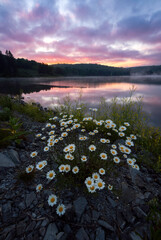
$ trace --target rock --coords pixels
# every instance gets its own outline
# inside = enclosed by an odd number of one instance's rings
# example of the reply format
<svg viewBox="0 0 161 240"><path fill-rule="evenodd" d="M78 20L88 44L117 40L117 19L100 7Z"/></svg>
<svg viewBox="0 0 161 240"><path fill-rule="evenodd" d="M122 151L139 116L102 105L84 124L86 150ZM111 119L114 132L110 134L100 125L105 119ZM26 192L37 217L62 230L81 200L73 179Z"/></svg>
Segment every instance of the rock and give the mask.
<svg viewBox="0 0 161 240"><path fill-rule="evenodd" d="M57 235L56 239L58 240L62 239L62 238L64 234L64 232L59 232Z"/></svg>
<svg viewBox="0 0 161 240"><path fill-rule="evenodd" d="M41 227L39 230L40 235L43 237L45 234L46 228L45 227Z"/></svg>
<svg viewBox="0 0 161 240"><path fill-rule="evenodd" d="M139 237L139 234L138 236L135 232L131 232L129 235L131 239L129 240L141 240L143 239Z"/></svg>
<svg viewBox="0 0 161 240"><path fill-rule="evenodd" d="M126 224L125 220L124 220L121 212L119 211L117 211L117 221L118 225L121 229L122 230L123 230Z"/></svg>
<svg viewBox="0 0 161 240"><path fill-rule="evenodd" d="M147 216L147 215L141 208L137 206L138 207L134 207L133 209L136 215L139 219L142 218L146 218Z"/></svg>
<svg viewBox="0 0 161 240"><path fill-rule="evenodd" d="M45 236L43 240L56 240L57 239L56 236L57 232L58 234L58 229L55 223L50 223L48 226Z"/></svg>
<svg viewBox="0 0 161 240"><path fill-rule="evenodd" d="M78 220L78 222L84 212L87 205L88 204L86 198L84 197L79 197L78 199L74 201L74 206L75 212Z"/></svg>
<svg viewBox="0 0 161 240"><path fill-rule="evenodd" d="M107 230L114 231L114 229L111 225L106 222L102 220L98 220L98 224L103 227L107 229Z"/></svg>
<svg viewBox="0 0 161 240"><path fill-rule="evenodd" d="M36 225L36 223L37 222L33 221L27 226L26 231L32 231Z"/></svg>
<svg viewBox="0 0 161 240"><path fill-rule="evenodd" d="M105 240L105 234L104 230L100 227L96 229L96 236L95 240Z"/></svg>
<svg viewBox="0 0 161 240"><path fill-rule="evenodd" d="M75 236L77 240L89 240L89 238L83 227L79 229Z"/></svg>
<svg viewBox="0 0 161 240"><path fill-rule="evenodd" d="M133 189L130 187L129 186L126 182L122 182L121 184L122 188L122 192L121 199L123 202L128 203L132 202L136 197L136 193L135 193L134 189Z"/></svg>
<svg viewBox="0 0 161 240"><path fill-rule="evenodd" d="M44 219L42 222L41 227L45 227L49 222L49 219Z"/></svg>
<svg viewBox="0 0 161 240"><path fill-rule="evenodd" d="M115 208L118 204L118 203L108 196L107 195L107 199L112 207Z"/></svg>
<svg viewBox="0 0 161 240"><path fill-rule="evenodd" d="M4 222L7 222L11 217L11 210L12 212L11 203L9 202L7 203L2 206L2 217Z"/></svg>
<svg viewBox="0 0 161 240"><path fill-rule="evenodd" d="M70 226L67 224L66 223L63 229L64 232L66 233L70 233L72 231Z"/></svg>
<svg viewBox="0 0 161 240"><path fill-rule="evenodd" d="M12 161L16 164L14 165L19 165L20 164L20 160L19 157L18 152L13 149L11 149L7 152L7 156L11 159L12 159Z"/></svg>
<svg viewBox="0 0 161 240"><path fill-rule="evenodd" d="M32 203L36 198L36 194L33 192L32 192L26 195L26 206L27 208L30 207L30 206Z"/></svg>
<svg viewBox="0 0 161 240"><path fill-rule="evenodd" d="M22 221L18 223L17 228L17 234L18 236L24 233L26 228L26 224L25 221Z"/></svg>
<svg viewBox="0 0 161 240"><path fill-rule="evenodd" d="M1 153L0 154L0 167L15 167L15 163L12 161L13 160L9 158L5 155Z"/></svg>
<svg viewBox="0 0 161 240"><path fill-rule="evenodd" d="M92 210L92 220L97 221L100 215L100 213L98 211L94 210Z"/></svg>

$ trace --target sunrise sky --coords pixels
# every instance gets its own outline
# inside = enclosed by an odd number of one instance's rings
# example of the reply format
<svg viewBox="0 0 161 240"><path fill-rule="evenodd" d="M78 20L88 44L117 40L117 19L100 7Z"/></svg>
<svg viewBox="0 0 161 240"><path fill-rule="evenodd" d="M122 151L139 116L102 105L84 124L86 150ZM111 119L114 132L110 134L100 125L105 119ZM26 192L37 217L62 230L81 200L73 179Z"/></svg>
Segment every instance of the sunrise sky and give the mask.
<svg viewBox="0 0 161 240"><path fill-rule="evenodd" d="M145 65L161 65L161 0L0 0L0 50L4 53L6 49L10 50L16 58L26 58L50 64L59 63L95 63L113 66L126 67Z"/></svg>

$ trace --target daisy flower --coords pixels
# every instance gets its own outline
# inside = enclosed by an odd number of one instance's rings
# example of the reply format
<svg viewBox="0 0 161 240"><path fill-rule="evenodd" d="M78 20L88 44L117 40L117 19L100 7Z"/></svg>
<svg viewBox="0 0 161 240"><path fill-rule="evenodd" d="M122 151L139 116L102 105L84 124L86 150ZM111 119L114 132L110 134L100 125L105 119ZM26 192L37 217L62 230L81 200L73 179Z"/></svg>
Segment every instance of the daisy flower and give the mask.
<svg viewBox="0 0 161 240"><path fill-rule="evenodd" d="M96 192L96 187L97 186L93 185L89 187L88 186L88 190L91 194L92 193Z"/></svg>
<svg viewBox="0 0 161 240"><path fill-rule="evenodd" d="M37 137L41 137L43 135L40 133L35 136Z"/></svg>
<svg viewBox="0 0 161 240"><path fill-rule="evenodd" d="M41 191L43 187L42 184L38 184L36 187L36 191L39 192Z"/></svg>
<svg viewBox="0 0 161 240"><path fill-rule="evenodd" d="M98 179L100 180L96 181L95 185L97 189L101 190L102 189L105 187L105 182L102 181L104 180Z"/></svg>
<svg viewBox="0 0 161 240"><path fill-rule="evenodd" d="M100 155L101 159L106 160L107 158L107 154L105 153L101 153Z"/></svg>
<svg viewBox="0 0 161 240"><path fill-rule="evenodd" d="M46 128L51 126L51 123L47 123L46 126Z"/></svg>
<svg viewBox="0 0 161 240"><path fill-rule="evenodd" d="M62 127L66 125L66 123L65 122L61 122L60 125Z"/></svg>
<svg viewBox="0 0 161 240"><path fill-rule="evenodd" d="M47 171L46 178L52 180L56 175L56 174L54 170L50 170L48 173Z"/></svg>
<svg viewBox="0 0 161 240"><path fill-rule="evenodd" d="M96 121L96 125L99 126L103 125L102 124L102 122L100 121Z"/></svg>
<svg viewBox="0 0 161 240"><path fill-rule="evenodd" d="M126 140L125 142L125 146L126 145L130 147L135 145L134 144L132 141L128 140Z"/></svg>
<svg viewBox="0 0 161 240"><path fill-rule="evenodd" d="M66 173L70 171L71 170L71 166L68 164L66 164L65 167L65 171Z"/></svg>
<svg viewBox="0 0 161 240"><path fill-rule="evenodd" d="M61 137L59 137L59 140L62 141L64 139Z"/></svg>
<svg viewBox="0 0 161 240"><path fill-rule="evenodd" d="M69 147L68 146L63 149L64 152L68 152L69 151Z"/></svg>
<svg viewBox="0 0 161 240"><path fill-rule="evenodd" d="M114 157L113 159L115 163L119 163L120 162L120 158L118 157Z"/></svg>
<svg viewBox="0 0 161 240"><path fill-rule="evenodd" d="M58 117L53 117L53 121L54 120L58 119Z"/></svg>
<svg viewBox="0 0 161 240"><path fill-rule="evenodd" d="M65 205L63 204L59 204L57 207L56 212L59 216L64 215L64 214L66 210Z"/></svg>
<svg viewBox="0 0 161 240"><path fill-rule="evenodd" d="M73 166L72 172L75 174L79 172L79 169L76 165L74 168Z"/></svg>
<svg viewBox="0 0 161 240"><path fill-rule="evenodd" d="M131 125L127 122L124 122L125 127L126 126L130 126Z"/></svg>
<svg viewBox="0 0 161 240"><path fill-rule="evenodd" d="M37 157L38 152L37 154L37 151L32 152L30 155L33 159L36 155Z"/></svg>
<svg viewBox="0 0 161 240"><path fill-rule="evenodd" d="M89 148L90 151L92 152L96 150L96 146L92 145L90 145Z"/></svg>
<svg viewBox="0 0 161 240"><path fill-rule="evenodd" d="M112 128L115 128L117 126L115 125L117 124L113 123L111 125ZM116 130L117 129L115 129L115 130Z"/></svg>
<svg viewBox="0 0 161 240"><path fill-rule="evenodd" d="M74 159L74 156L72 154L68 153L66 154L65 155L65 159L72 160Z"/></svg>
<svg viewBox="0 0 161 240"><path fill-rule="evenodd" d="M63 164L59 166L59 172L64 172L65 170L65 164L64 166Z"/></svg>
<svg viewBox="0 0 161 240"><path fill-rule="evenodd" d="M54 142L52 141L51 141L46 145L49 147L50 147L54 146ZM45 150L44 149L44 151L45 151Z"/></svg>
<svg viewBox="0 0 161 240"><path fill-rule="evenodd" d="M47 146L45 147L44 148L44 152L47 152L49 149L49 147Z"/></svg>
<svg viewBox="0 0 161 240"><path fill-rule="evenodd" d="M95 134L96 133L92 132L87 133L92 136L95 135Z"/></svg>
<svg viewBox="0 0 161 240"><path fill-rule="evenodd" d="M68 147L70 152L74 152L75 150L75 144L72 144L68 145Z"/></svg>
<svg viewBox="0 0 161 240"><path fill-rule="evenodd" d="M105 121L105 123L110 124L114 123L112 121L112 120L109 119Z"/></svg>
<svg viewBox="0 0 161 240"><path fill-rule="evenodd" d="M61 137L65 137L69 135L68 134L67 132L63 132L61 135Z"/></svg>
<svg viewBox="0 0 161 240"><path fill-rule="evenodd" d="M124 151L126 154L130 154L131 153L131 149L127 147L126 146Z"/></svg>
<svg viewBox="0 0 161 240"><path fill-rule="evenodd" d="M120 126L119 128L119 132L120 130L121 132L126 130L126 127L124 126Z"/></svg>
<svg viewBox="0 0 161 240"><path fill-rule="evenodd" d="M131 158L127 158L127 163L132 166L133 164L133 160Z"/></svg>
<svg viewBox="0 0 161 240"><path fill-rule="evenodd" d="M93 108L92 110L93 112L97 112L99 110L97 108Z"/></svg>
<svg viewBox="0 0 161 240"><path fill-rule="evenodd" d="M44 164L45 167L47 165L47 161L45 160L41 162Z"/></svg>
<svg viewBox="0 0 161 240"><path fill-rule="evenodd" d="M67 127L66 132L70 132L71 130L72 129L68 128Z"/></svg>
<svg viewBox="0 0 161 240"><path fill-rule="evenodd" d="M136 140L138 138L134 135L132 134L130 135L131 139Z"/></svg>
<svg viewBox="0 0 161 240"><path fill-rule="evenodd" d="M96 129L92 132L96 133L100 132Z"/></svg>
<svg viewBox="0 0 161 240"><path fill-rule="evenodd" d="M89 178L86 178L85 183L87 187L89 187L93 185L94 185L94 181L91 177L87 177Z"/></svg>
<svg viewBox="0 0 161 240"><path fill-rule="evenodd" d="M44 165L43 161L39 162L38 162L36 166L37 169L39 170L43 169L45 165Z"/></svg>
<svg viewBox="0 0 161 240"><path fill-rule="evenodd" d="M126 147L124 145L120 145L119 148L119 149L123 154L124 152Z"/></svg>
<svg viewBox="0 0 161 240"><path fill-rule="evenodd" d="M44 135L41 139L41 140L45 140L46 138Z"/></svg>
<svg viewBox="0 0 161 240"><path fill-rule="evenodd" d="M48 203L50 207L51 206L54 207L52 206L56 205L57 201L57 196L53 194L51 194L48 199Z"/></svg>
<svg viewBox="0 0 161 240"><path fill-rule="evenodd" d="M85 129L81 129L81 132L85 132L86 130Z"/></svg>
<svg viewBox="0 0 161 240"><path fill-rule="evenodd" d="M122 157L127 158L127 155L125 154L122 155L124 156Z"/></svg>
<svg viewBox="0 0 161 240"><path fill-rule="evenodd" d="M110 140L108 139L106 139L106 143L110 143Z"/></svg>
<svg viewBox="0 0 161 240"><path fill-rule="evenodd" d="M101 168L99 170L99 174L104 175L105 173L105 169Z"/></svg>
<svg viewBox="0 0 161 240"><path fill-rule="evenodd" d="M113 149L110 150L110 151L112 155L117 155L117 151Z"/></svg>
<svg viewBox="0 0 161 240"><path fill-rule="evenodd" d="M92 176L93 179L96 180L100 179L100 175L97 173L93 173Z"/></svg>
<svg viewBox="0 0 161 240"><path fill-rule="evenodd" d="M109 184L108 187L109 190L112 190L113 188L113 186Z"/></svg>
<svg viewBox="0 0 161 240"><path fill-rule="evenodd" d="M121 132L120 132L117 134L121 137L124 137L125 135L125 133Z"/></svg>
<svg viewBox="0 0 161 240"><path fill-rule="evenodd" d="M82 157L81 155L81 160L82 162L86 162L87 160L87 158L84 154Z"/></svg>
<svg viewBox="0 0 161 240"><path fill-rule="evenodd" d="M30 166L26 167L26 173L29 173L33 171L34 167L33 165L28 165Z"/></svg>
<svg viewBox="0 0 161 240"><path fill-rule="evenodd" d="M59 141L59 139L55 139L54 142L54 143L58 143Z"/></svg>
<svg viewBox="0 0 161 240"><path fill-rule="evenodd" d="M51 131L47 134L51 135L54 135L55 131Z"/></svg>
<svg viewBox="0 0 161 240"><path fill-rule="evenodd" d="M114 143L112 146L113 149L116 149L117 147Z"/></svg>
<svg viewBox="0 0 161 240"><path fill-rule="evenodd" d="M140 169L138 165L136 164L135 163L134 167L137 171L138 170Z"/></svg>
<svg viewBox="0 0 161 240"><path fill-rule="evenodd" d="M100 141L102 143L106 143L107 140L105 138L101 138Z"/></svg>

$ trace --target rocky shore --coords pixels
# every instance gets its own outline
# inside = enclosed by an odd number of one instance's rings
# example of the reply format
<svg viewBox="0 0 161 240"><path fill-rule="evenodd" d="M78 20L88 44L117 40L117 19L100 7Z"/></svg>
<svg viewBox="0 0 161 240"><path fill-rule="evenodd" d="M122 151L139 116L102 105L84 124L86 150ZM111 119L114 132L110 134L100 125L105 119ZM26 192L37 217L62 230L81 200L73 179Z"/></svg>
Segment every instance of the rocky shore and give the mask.
<svg viewBox="0 0 161 240"><path fill-rule="evenodd" d="M38 193L35 190L35 185L39 183L36 177L30 183L26 184L18 178L20 170L23 170L30 163L29 158L30 151L40 151L41 145L36 142L34 135L40 132L44 124L31 121L28 117L21 116L24 129L29 130L34 133L28 136L19 146L13 144L5 149L1 149L0 158L0 240L20 240L24 239L29 240L70 240L74 239L79 240L131 240L152 239L151 234L151 228L152 222L148 218L150 211L150 207L149 202L157 198L161 203L161 175L156 173L152 170L140 165L140 171L128 167L120 166L118 176L113 179L116 187L122 191L114 193L105 189L99 192L96 196L91 194L86 194L78 189L62 190L63 201L66 206L66 213L61 218L56 214L54 209L48 205L47 198L52 190L49 182L49 189Z"/></svg>

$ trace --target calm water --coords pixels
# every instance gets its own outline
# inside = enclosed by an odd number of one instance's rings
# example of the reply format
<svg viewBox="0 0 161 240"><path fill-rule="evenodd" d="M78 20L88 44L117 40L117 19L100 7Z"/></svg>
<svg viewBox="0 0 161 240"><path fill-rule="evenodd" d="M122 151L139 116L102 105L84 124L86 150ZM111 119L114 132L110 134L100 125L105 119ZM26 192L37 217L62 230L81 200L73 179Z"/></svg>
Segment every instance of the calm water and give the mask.
<svg viewBox="0 0 161 240"><path fill-rule="evenodd" d="M105 98L108 103L113 97L123 98L129 96L129 90L134 86L136 89L133 95L134 99L140 96L144 98L143 102L144 102L143 108L147 113L151 114L151 124L161 127L161 76L152 76L141 77L137 77L83 77L53 78L42 78L28 79L25 78L21 79L0 79L0 93L11 94L18 94L22 89L25 101L29 101L33 100L40 103L45 107L53 107L58 105L58 101L62 101L63 98L69 94L72 99L76 99L81 91L82 97L84 102L88 103L89 107L97 107L101 97Z"/></svg>

